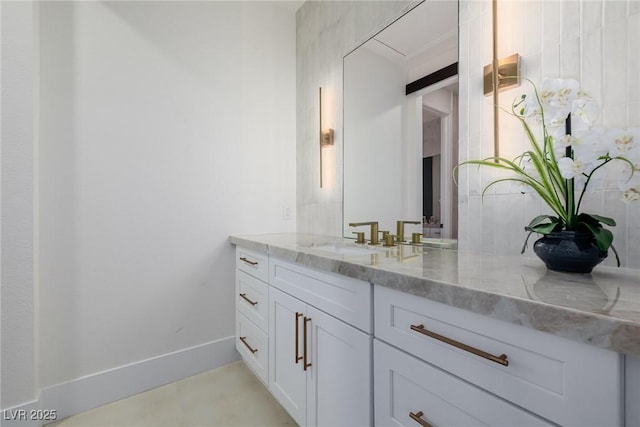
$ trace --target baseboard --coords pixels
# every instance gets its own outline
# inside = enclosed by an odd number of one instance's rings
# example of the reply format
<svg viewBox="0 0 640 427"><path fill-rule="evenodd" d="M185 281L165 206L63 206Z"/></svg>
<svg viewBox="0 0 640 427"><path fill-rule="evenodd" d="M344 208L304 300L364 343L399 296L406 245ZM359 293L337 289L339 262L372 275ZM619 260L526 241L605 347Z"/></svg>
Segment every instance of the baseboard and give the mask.
<svg viewBox="0 0 640 427"><path fill-rule="evenodd" d="M46 415L49 417L55 417L55 414L44 414L40 409L39 400L35 400L11 408L3 409L0 416L0 427L39 427L46 421L42 420Z"/></svg>
<svg viewBox="0 0 640 427"><path fill-rule="evenodd" d="M239 355L235 349L235 338L234 336L185 349L93 374L64 383L42 389L40 393L40 409L45 410L56 410L58 420L112 402L209 370L216 368L239 359Z"/></svg>

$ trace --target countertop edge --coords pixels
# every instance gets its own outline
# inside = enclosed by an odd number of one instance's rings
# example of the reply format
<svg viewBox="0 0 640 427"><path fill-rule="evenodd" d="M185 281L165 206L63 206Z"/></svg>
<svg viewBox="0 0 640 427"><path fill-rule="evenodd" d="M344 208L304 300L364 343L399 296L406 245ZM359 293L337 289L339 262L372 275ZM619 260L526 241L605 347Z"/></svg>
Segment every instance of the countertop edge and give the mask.
<svg viewBox="0 0 640 427"><path fill-rule="evenodd" d="M324 256L255 241L249 237L231 236L230 242L246 249L260 252L309 267L369 282L375 285L383 286L499 320L544 332L577 342L638 357L640 357L640 323L538 301L524 299L491 291L471 288L452 283L448 283L427 278L421 278L332 257Z"/></svg>

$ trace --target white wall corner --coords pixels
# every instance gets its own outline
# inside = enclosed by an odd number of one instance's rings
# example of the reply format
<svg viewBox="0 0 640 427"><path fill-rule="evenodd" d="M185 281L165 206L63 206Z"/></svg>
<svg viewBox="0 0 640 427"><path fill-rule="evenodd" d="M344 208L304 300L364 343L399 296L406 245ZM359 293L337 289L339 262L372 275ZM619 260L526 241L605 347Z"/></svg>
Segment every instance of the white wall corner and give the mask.
<svg viewBox="0 0 640 427"><path fill-rule="evenodd" d="M64 418L173 382L228 364L239 359L239 355L235 349L235 336L222 339L111 369L45 388L40 392L41 410L56 410L58 420Z"/></svg>
<svg viewBox="0 0 640 427"><path fill-rule="evenodd" d="M35 302L33 247L34 225L33 194L34 188L34 118L36 109L34 101L34 77L37 72L37 30L34 23L34 17L37 6L34 2L0 2L0 40L1 106L0 130L1 138L1 212L2 228L0 237L2 241L1 272L2 289L1 308L1 381L2 397L0 406L19 409L30 406L35 393L36 375L34 354L35 342L34 306Z"/></svg>

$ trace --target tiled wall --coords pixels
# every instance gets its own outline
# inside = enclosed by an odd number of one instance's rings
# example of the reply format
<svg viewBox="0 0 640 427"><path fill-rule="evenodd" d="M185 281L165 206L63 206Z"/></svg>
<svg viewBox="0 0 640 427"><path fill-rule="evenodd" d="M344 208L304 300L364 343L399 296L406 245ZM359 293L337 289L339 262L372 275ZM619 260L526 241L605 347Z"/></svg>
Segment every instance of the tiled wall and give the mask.
<svg viewBox="0 0 640 427"><path fill-rule="evenodd" d="M306 1L297 13L297 170L297 228L299 232L313 232L332 235L342 235L342 123L343 57L374 34L396 19L418 2L414 0L394 1ZM335 131L335 146L324 149L324 171L323 188L320 187L318 87L322 86L323 106L323 128L332 127Z"/></svg>
<svg viewBox="0 0 640 427"><path fill-rule="evenodd" d="M538 82L544 77L575 77L602 105L601 124L610 127L640 126L640 13L640 0L608 0L552 1L548 0L506 1L499 2L499 57L517 52L521 55L523 76ZM297 14L297 230L340 235L342 210L342 56L399 15L413 2L323 2L307 1ZM459 204L460 249L501 254L519 254L525 235L524 226L531 218L543 212L543 205L531 194L522 194L510 185L495 187L481 200L482 187L496 176L490 171L467 168L460 171ZM487 0L460 0L460 160L485 157L493 154L492 101L482 95L482 70L491 60L491 2ZM619 200L619 192L608 189L590 196L588 202L591 211L615 218L619 225L613 229L617 248L624 266L640 268L640 204L627 205ZM336 130L335 163L330 187L319 189L317 86L328 93L333 109L330 113L331 126ZM501 156L513 157L523 150L526 143L519 124L503 112L500 117ZM508 107L521 89L501 93L501 105ZM612 256L605 263L613 264Z"/></svg>
<svg viewBox="0 0 640 427"><path fill-rule="evenodd" d="M637 54L640 50L640 0L623 1L595 0L581 1L545 1L498 2L498 52L500 58L516 52L522 56L522 76L539 83L544 77L572 77L579 80L583 88L598 100L602 109L600 123L606 127L640 127L640 62ZM536 196L522 193L512 185L494 186L482 199L481 194L484 185L496 177L495 172L471 167L460 171L460 246L463 250L482 251L500 254L519 253L525 237L524 226L536 215L548 212ZM482 158L493 154L492 98L482 96L482 67L491 62L491 3L470 1L460 3L460 77L460 160ZM615 246L618 250L623 266L640 268L640 204L625 204L613 185L589 195L583 205L591 212L615 218L617 226L613 228ZM519 123L505 112L500 114L500 154L512 158L523 151L527 144ZM513 99L527 89L524 83L520 88L500 93L500 106L509 110ZM611 255L605 263L613 264L615 258ZM530 247L526 254L533 256Z"/></svg>

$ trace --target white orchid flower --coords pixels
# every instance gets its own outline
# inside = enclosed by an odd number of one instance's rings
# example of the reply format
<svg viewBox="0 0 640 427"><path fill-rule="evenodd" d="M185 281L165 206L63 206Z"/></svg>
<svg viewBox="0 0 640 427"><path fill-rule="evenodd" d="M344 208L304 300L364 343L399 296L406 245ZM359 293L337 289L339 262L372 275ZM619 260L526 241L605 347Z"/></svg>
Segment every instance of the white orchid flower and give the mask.
<svg viewBox="0 0 640 427"><path fill-rule="evenodd" d="M572 130L577 131L590 128L594 124L598 117L600 112L598 104L590 95L583 91L579 90L571 108L572 120Z"/></svg>
<svg viewBox="0 0 640 427"><path fill-rule="evenodd" d="M584 173L586 168L586 164L582 160L578 159L573 159L569 157L563 157L557 161L558 167L560 171L561 176L565 179L570 179L575 178L580 175Z"/></svg>
<svg viewBox="0 0 640 427"><path fill-rule="evenodd" d="M618 129L614 129L607 132L604 137L606 145L607 143L609 155L614 158L620 156L635 160L636 156L640 157L640 132L636 129L630 129L626 130Z"/></svg>
<svg viewBox="0 0 640 427"><path fill-rule="evenodd" d="M570 112L579 90L579 83L573 79L545 79L542 84L539 93L540 100L542 108L551 123L555 121L564 121Z"/></svg>
<svg viewBox="0 0 640 427"><path fill-rule="evenodd" d="M542 109L535 96L529 95L530 96L525 96L523 104L522 112L522 116L529 121L536 123L542 123Z"/></svg>
<svg viewBox="0 0 640 427"><path fill-rule="evenodd" d="M622 200L629 203L633 202L637 202L640 201L640 185L637 186L633 188L630 188L623 192L622 196Z"/></svg>
<svg viewBox="0 0 640 427"><path fill-rule="evenodd" d="M584 196L598 187L600 180L608 190L617 180L625 201L640 201L640 129L607 131L593 126L600 112L597 104L592 97L580 89L577 81L573 79L547 79L537 88L532 81L533 94L520 96L512 105L513 114L522 121L526 136L532 147L512 160L502 157L480 160L469 160L460 164L471 164L511 171L513 176L491 181L484 189L506 181L518 182L522 192L533 191L546 203L554 214L536 216L525 229L531 233L547 234L559 230L590 230L598 248L602 251L608 251L614 236L605 226L615 226L615 219L582 211ZM569 113L572 120L567 127Z"/></svg>
<svg viewBox="0 0 640 427"><path fill-rule="evenodd" d="M601 141L605 132L605 130L601 128L594 128L587 131L579 131L574 134L571 140L574 154L574 158L581 158L584 162L591 163L596 162L598 158L607 154L609 147Z"/></svg>

